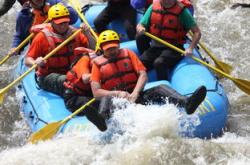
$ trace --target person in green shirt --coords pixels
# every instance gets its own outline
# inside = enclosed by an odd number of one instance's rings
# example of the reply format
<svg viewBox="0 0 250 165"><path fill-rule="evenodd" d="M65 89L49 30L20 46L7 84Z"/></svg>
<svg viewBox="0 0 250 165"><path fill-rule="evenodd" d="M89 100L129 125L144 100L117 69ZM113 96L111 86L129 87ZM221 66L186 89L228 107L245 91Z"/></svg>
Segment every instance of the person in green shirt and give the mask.
<svg viewBox="0 0 250 165"><path fill-rule="evenodd" d="M186 39L186 34L190 29L193 33L192 41L190 45L185 51L185 55L189 56L192 55L193 50L199 41L201 36L201 33L199 28L193 17L187 8L183 4L176 0L156 0L147 10L145 14L137 26L137 31L139 34L139 36L143 34L144 31L148 31L152 34L178 47L182 49ZM167 47L156 41L152 40L148 49L143 52L140 58L141 60L148 70L155 68L158 80L168 80L168 73L183 57L181 54L172 49ZM137 42L138 50L142 49L140 45L142 43Z"/></svg>

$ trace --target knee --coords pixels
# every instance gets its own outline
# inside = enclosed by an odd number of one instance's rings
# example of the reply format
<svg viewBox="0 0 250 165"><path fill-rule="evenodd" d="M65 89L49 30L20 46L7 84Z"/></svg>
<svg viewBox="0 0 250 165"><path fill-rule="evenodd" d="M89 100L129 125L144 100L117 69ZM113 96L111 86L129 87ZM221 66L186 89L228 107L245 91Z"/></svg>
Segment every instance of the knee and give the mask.
<svg viewBox="0 0 250 165"><path fill-rule="evenodd" d="M137 33L135 38L137 43L143 42L145 39L145 35L140 33L138 33L138 35Z"/></svg>
<svg viewBox="0 0 250 165"><path fill-rule="evenodd" d="M159 68L166 67L165 64L162 59L158 58L156 60L155 58L154 64L153 62L154 68Z"/></svg>

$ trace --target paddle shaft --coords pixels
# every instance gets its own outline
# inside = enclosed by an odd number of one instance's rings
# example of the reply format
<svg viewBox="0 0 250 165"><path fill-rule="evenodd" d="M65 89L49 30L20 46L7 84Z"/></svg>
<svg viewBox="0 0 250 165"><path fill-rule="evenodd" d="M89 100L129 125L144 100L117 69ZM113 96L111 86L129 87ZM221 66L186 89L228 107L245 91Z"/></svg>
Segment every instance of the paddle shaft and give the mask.
<svg viewBox="0 0 250 165"><path fill-rule="evenodd" d="M63 124L65 123L76 115L78 114L88 106L92 104L92 103L97 99L93 98L92 99L82 106L69 116L62 120L60 123Z"/></svg>
<svg viewBox="0 0 250 165"><path fill-rule="evenodd" d="M38 131L32 134L30 138L29 139L30 142L33 143L33 144L38 142L38 141L51 139L57 133L61 126L76 115L78 114L95 101L95 98L92 99L78 109L73 113L64 119L60 121L56 122L49 123L49 124L42 128Z"/></svg>
<svg viewBox="0 0 250 165"><path fill-rule="evenodd" d="M198 44L199 44L199 45L207 54L214 62L218 69L219 69L223 71L228 74L230 74L232 70L232 66L228 64L217 59L216 59L215 55L212 54L210 50L209 52L209 50L200 40ZM188 33L192 36L193 36L193 33L191 32Z"/></svg>
<svg viewBox="0 0 250 165"><path fill-rule="evenodd" d="M69 0L69 2L74 8L77 12L79 16L85 24L89 27L91 32L97 42L98 37L94 31L91 27L86 19L83 14L82 14L80 9L79 8L80 4L78 0Z"/></svg>
<svg viewBox="0 0 250 165"><path fill-rule="evenodd" d="M144 32L145 35L163 44L168 47L170 47L170 48L175 50L180 53L184 54L185 52L177 47L157 37L147 32ZM222 71L217 68L210 65L196 57L192 56L191 57L191 58L200 63L206 66L216 72L219 73L232 80L234 80L234 78L226 73Z"/></svg>
<svg viewBox="0 0 250 165"><path fill-rule="evenodd" d="M0 65L1 65L9 59L14 52L18 51L24 46L28 43L28 41L34 37L35 33L31 33L27 38L26 36L26 39L21 42L15 49L14 47L14 50L8 54L0 61ZM48 17L43 23L48 23L49 21ZM66 0L61 1L63 2Z"/></svg>
<svg viewBox="0 0 250 165"><path fill-rule="evenodd" d="M42 59L46 60L56 53L59 50L63 47L77 35L82 29L77 29L79 30L75 31L72 35L59 45L53 50ZM27 75L34 69L37 67L37 64L34 64L33 66L28 69L28 70L15 80L4 88L2 89L1 90L0 94L1 94L5 93L8 89L15 85L15 84L21 80Z"/></svg>
<svg viewBox="0 0 250 165"><path fill-rule="evenodd" d="M26 45L31 38L33 38L34 34L35 33L32 33L24 40L15 48L14 48L13 52L12 52L7 55L1 60L0 65L1 65L9 59L14 52L19 51L22 47Z"/></svg>
<svg viewBox="0 0 250 165"><path fill-rule="evenodd" d="M28 41L34 37L35 33L32 33L24 40L15 48L14 49L14 50L7 55L0 61L0 65L1 65L9 59L14 52L18 51L24 46L28 43ZM46 19L44 23L47 23L49 20L50 19Z"/></svg>
<svg viewBox="0 0 250 165"><path fill-rule="evenodd" d="M207 63L201 60L200 59L193 56L191 56L191 58L200 63L206 66L216 72L233 81L236 86L237 84L237 87L247 94L250 95L250 81L242 79L236 78L233 77L219 69L210 65ZM167 42L147 32L144 33L144 34L153 39L175 50L180 53L184 54L185 52L182 50Z"/></svg>

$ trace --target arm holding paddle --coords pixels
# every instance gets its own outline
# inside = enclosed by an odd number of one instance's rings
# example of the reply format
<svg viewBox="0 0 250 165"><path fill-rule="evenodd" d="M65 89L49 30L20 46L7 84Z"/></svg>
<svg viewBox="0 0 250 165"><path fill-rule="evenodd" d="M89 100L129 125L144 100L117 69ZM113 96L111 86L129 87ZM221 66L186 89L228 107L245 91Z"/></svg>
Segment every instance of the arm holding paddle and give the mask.
<svg viewBox="0 0 250 165"><path fill-rule="evenodd" d="M241 78L236 78L230 75L215 67L194 56L191 56L191 58L207 67L215 72L220 74L224 76L224 77L229 79L232 80L237 87L247 94L250 95L250 82L249 80L239 79ZM169 47L174 50L175 50L180 53L184 54L184 51L169 43L147 32L144 33L144 34L152 39L153 39L163 44L168 47Z"/></svg>
<svg viewBox="0 0 250 165"><path fill-rule="evenodd" d="M193 50L197 45L201 37L201 32L198 26L197 25L195 26L190 29L193 33L194 35L192 37L192 41L190 45L185 51L184 55L189 56L191 56L193 54Z"/></svg>
<svg viewBox="0 0 250 165"><path fill-rule="evenodd" d="M86 36L88 38L89 46L92 50L95 50L96 44L96 39L94 35L92 34L91 29L86 23L82 23L81 26L83 32Z"/></svg>

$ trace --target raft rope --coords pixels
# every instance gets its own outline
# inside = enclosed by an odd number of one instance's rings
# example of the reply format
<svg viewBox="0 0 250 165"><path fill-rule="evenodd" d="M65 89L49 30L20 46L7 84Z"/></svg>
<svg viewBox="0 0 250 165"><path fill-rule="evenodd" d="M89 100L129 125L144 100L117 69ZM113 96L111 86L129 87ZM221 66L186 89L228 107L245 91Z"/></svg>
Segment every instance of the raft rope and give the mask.
<svg viewBox="0 0 250 165"><path fill-rule="evenodd" d="M34 105L31 100L29 96L28 97L28 92L26 90L23 85L23 84L22 82L22 87L26 95L25 97L26 97L31 105L32 108L34 113L34 119L36 119L35 125L36 124L40 121L47 125L49 123L45 121L39 117ZM30 113L29 115L31 115Z"/></svg>

